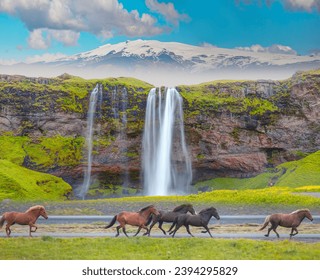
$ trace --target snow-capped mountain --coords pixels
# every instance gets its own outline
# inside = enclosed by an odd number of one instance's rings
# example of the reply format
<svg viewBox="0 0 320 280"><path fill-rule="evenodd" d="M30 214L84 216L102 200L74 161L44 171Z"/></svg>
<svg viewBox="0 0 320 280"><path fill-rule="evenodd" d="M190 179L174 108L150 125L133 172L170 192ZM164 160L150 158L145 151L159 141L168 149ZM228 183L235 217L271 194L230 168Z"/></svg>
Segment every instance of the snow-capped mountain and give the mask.
<svg viewBox="0 0 320 280"><path fill-rule="evenodd" d="M256 52L244 49L225 49L212 46L196 46L173 42L163 42L152 40L137 40L133 41L128 41L112 45L107 44L93 50L51 61L51 63L74 64L78 64L82 66L108 64L116 66L123 65L139 65L143 66L160 65L172 66L193 71L205 71L215 69L232 68L245 69L260 66L293 66L299 64L313 64L320 67L320 57L302 56L298 56L294 54L287 54L283 51L282 53L269 53L257 51ZM286 46L276 46L280 49L285 50Z"/></svg>
<svg viewBox="0 0 320 280"><path fill-rule="evenodd" d="M291 48L276 45L269 48L256 47L251 48L224 49L209 45L197 46L173 42L163 42L152 40L136 40L113 44L107 44L93 50L69 56L64 56L57 59L47 59L31 64L35 66L45 66L55 70L57 75L63 71L69 73L87 77L128 76L132 76L156 84L166 85L194 83L218 79L278 79L287 78L299 70L306 70L320 68L320 56L297 56Z"/></svg>

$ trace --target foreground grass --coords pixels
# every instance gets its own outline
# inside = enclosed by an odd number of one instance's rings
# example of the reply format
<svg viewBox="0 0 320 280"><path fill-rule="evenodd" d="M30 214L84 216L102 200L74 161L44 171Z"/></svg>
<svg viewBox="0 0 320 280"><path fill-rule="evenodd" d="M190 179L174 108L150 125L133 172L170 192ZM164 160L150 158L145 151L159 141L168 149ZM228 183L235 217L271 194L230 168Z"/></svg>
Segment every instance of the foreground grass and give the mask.
<svg viewBox="0 0 320 280"><path fill-rule="evenodd" d="M116 238L59 238L43 237L41 238L22 238L0 239L0 259L6 260L19 260L23 259L36 260L54 260L58 259L71 260L83 260L87 259L98 260L111 259L116 260L127 259L140 260L158 259L156 260L203 259L238 260L238 259L249 260L262 259L266 260L283 259L303 259L308 260L315 259L319 259L320 253L320 242L311 244L287 240L283 241L259 241L239 239L235 240L214 239L182 238L177 239L165 238Z"/></svg>

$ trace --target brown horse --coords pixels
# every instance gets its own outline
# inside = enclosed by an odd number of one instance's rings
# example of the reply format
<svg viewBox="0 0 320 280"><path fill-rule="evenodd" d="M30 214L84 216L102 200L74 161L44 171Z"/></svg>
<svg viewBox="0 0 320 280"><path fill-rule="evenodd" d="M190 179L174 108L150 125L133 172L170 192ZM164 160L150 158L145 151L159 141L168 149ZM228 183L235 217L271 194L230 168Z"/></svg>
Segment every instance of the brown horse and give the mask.
<svg viewBox="0 0 320 280"><path fill-rule="evenodd" d="M40 215L46 219L48 218L46 211L44 207L45 206L38 205L31 207L25 212L24 213L20 212L5 212L2 217L0 221L0 227L1 229L5 221L7 222L6 227L6 233L8 237L10 236L11 232L10 227L16 223L22 225L29 225L29 236L32 237L31 232L35 232L37 230L37 226L35 224L36 221Z"/></svg>
<svg viewBox="0 0 320 280"><path fill-rule="evenodd" d="M282 214L280 213L267 216L264 223L260 229L258 230L262 230L267 227L268 224L271 223L271 227L269 228L267 234L264 236L268 237L271 230L273 230L276 234L278 238L280 237L276 229L279 225L280 226L288 228L291 228L290 238L295 235L299 233L298 232L297 228L305 217L312 221L313 219L312 215L308 209L300 209L288 214Z"/></svg>
<svg viewBox="0 0 320 280"><path fill-rule="evenodd" d="M122 228L125 235L128 237L125 227L126 224L139 227L138 231L137 232L134 236L135 236L140 232L141 228L143 228L147 230L146 234L149 234L149 230L147 226L145 225L150 215L153 214L157 216L159 213L153 205L149 205L149 206L142 208L140 211L136 212L129 212L125 211L121 212L113 217L112 221L104 228L109 228L114 225L117 220L120 224L116 227L117 231L116 237L120 235L119 231L121 227Z"/></svg>

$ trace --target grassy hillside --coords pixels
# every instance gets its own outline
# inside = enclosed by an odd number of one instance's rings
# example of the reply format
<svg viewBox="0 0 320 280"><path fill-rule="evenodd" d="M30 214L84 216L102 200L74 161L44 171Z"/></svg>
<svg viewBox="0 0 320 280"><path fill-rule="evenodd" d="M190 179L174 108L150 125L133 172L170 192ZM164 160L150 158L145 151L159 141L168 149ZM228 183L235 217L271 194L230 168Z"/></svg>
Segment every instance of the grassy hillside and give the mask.
<svg viewBox="0 0 320 280"><path fill-rule="evenodd" d="M212 190L225 189L255 189L264 188L269 186L288 187L298 187L315 185L320 185L320 150L300 160L288 162L278 165L277 167L255 177L243 179L233 178L218 178L201 182L196 185L197 188L207 187Z"/></svg>
<svg viewBox="0 0 320 280"><path fill-rule="evenodd" d="M71 186L65 182L60 178L56 177L52 175L42 173L34 171L24 168L6 160L0 160L0 202L2 199L25 200L37 200L41 199L48 200L59 200L64 197L67 193L71 191Z"/></svg>

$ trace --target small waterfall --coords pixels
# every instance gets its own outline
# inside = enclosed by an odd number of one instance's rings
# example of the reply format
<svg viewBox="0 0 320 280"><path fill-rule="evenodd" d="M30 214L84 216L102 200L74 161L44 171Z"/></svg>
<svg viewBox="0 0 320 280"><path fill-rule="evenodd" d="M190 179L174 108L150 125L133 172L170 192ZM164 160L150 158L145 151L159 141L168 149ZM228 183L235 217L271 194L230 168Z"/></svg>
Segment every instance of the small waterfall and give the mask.
<svg viewBox="0 0 320 280"><path fill-rule="evenodd" d="M79 193L79 197L83 199L84 199L89 189L91 181L92 160L93 138L94 126L94 122L96 111L97 103L99 102L101 108L102 92L102 85L97 84L91 93L90 98L89 106L87 116L87 130L86 135L87 157L87 168L84 173L84 180Z"/></svg>
<svg viewBox="0 0 320 280"><path fill-rule="evenodd" d="M127 128L127 118L128 96L128 92L125 86L120 92L117 87L112 91L111 98L111 106L113 117L116 121L118 134L117 135L118 141L122 147L121 151L122 157L121 163L122 161L124 169L123 176L123 186L128 186L129 184L128 164L127 162L128 158L126 154L127 154L127 136L126 132Z"/></svg>
<svg viewBox="0 0 320 280"><path fill-rule="evenodd" d="M127 136L126 132L127 128L127 117L128 97L128 93L126 88L124 87L122 91L121 100L120 110L121 112L121 121L122 127L120 133L120 138L125 144L127 141ZM127 155L124 157L126 157L124 165L125 165L124 175L123 182L123 186L128 186L129 184L128 164L127 159ZM123 149L123 153L127 154L128 150L127 151L127 146L126 144L124 151Z"/></svg>
<svg viewBox="0 0 320 280"><path fill-rule="evenodd" d="M144 190L147 195L167 195L171 193L185 193L190 185L192 180L192 168L185 140L183 119L182 98L175 88L168 88L163 97L161 91L153 88L148 95L145 122L143 141L143 158Z"/></svg>

